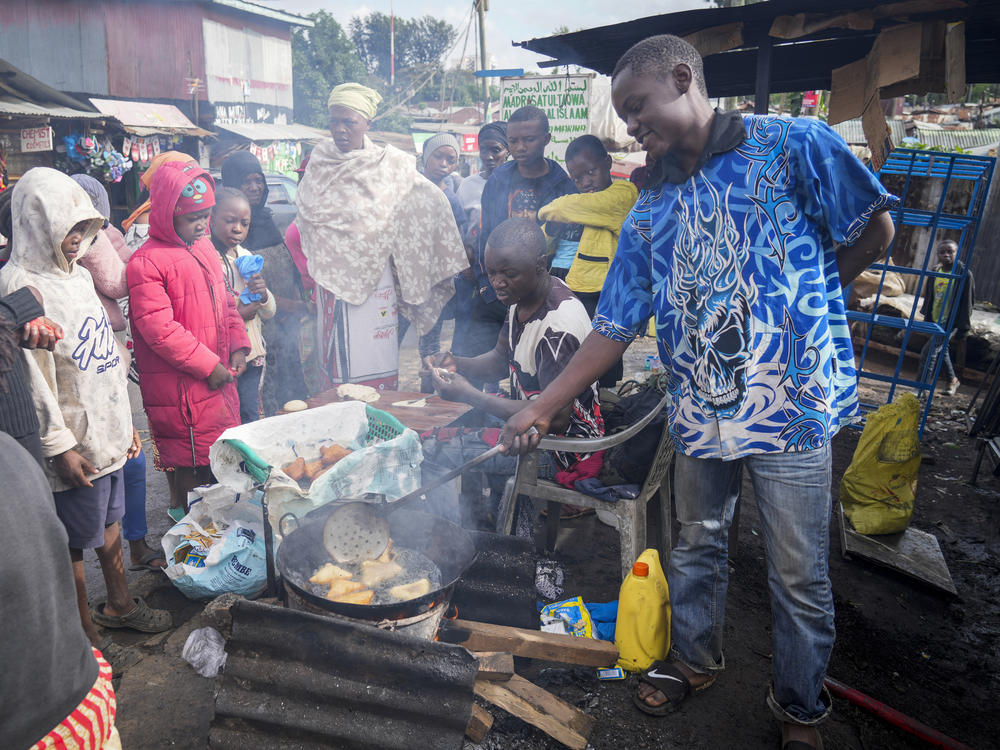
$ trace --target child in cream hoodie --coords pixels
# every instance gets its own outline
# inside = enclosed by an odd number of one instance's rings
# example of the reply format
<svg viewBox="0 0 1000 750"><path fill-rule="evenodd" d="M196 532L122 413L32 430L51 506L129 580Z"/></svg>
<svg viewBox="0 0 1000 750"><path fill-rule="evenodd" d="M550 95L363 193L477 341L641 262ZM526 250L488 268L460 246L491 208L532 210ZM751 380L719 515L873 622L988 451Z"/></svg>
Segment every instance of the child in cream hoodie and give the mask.
<svg viewBox="0 0 1000 750"><path fill-rule="evenodd" d="M77 263L90 247L104 220L81 187L66 175L49 168L30 169L15 185L12 198L13 246L10 260L0 273L0 295L29 284L41 292L48 317L61 326L66 336L51 350L33 350L25 353L40 429L47 478L53 491L57 513L67 532L82 624L92 644L103 651L113 667L136 656L100 637L93 622L109 627L127 627L155 633L170 628L170 614L150 609L142 599L130 597L123 573L119 525L124 509L122 468L128 456L137 454L141 443L132 425L125 366L107 316L88 271ZM108 602L97 605L92 621L87 600L82 549L95 548L108 588Z"/></svg>

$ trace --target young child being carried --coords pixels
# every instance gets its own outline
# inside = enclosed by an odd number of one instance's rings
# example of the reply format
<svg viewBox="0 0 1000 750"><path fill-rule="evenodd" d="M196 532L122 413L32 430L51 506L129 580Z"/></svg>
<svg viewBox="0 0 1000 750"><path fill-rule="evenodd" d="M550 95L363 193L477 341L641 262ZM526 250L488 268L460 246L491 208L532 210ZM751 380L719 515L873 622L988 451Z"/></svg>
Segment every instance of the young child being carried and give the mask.
<svg viewBox="0 0 1000 750"><path fill-rule="evenodd" d="M589 134L574 139L568 146L566 152L566 167L579 193L560 196L541 208L538 214L540 220L581 224L583 228L576 256L565 279L567 285L583 303L590 318L594 316L608 270L616 252L620 230L639 195L636 186L627 180L612 181L611 174L612 159L599 139ZM599 381L601 387L613 388L624 372L620 359Z"/></svg>
<svg viewBox="0 0 1000 750"><path fill-rule="evenodd" d="M221 259L226 288L236 300L237 308L244 322L250 345L246 371L238 380L237 387L240 400L240 417L242 423L256 421L260 415L260 388L266 352L266 346L262 331L262 321L272 319L276 312L276 301L273 295L269 294L262 276L259 272L246 279L237 266L237 258L255 255L240 245L247 236L251 219L251 207L245 195L235 188L221 187L216 192L216 202L210 223L211 240ZM259 299L245 302L240 299L246 289L250 295L259 295Z"/></svg>
<svg viewBox="0 0 1000 750"><path fill-rule="evenodd" d="M82 188L67 176L51 168L31 168L16 184L11 204L15 241L10 261L0 272L0 295L30 284L45 300L46 314L65 331L65 337L50 350L39 348L27 353L28 370L39 421L46 476L53 491L56 511L65 529L76 585L79 612L84 631L93 646L101 650L117 671L140 658L133 650L102 640L95 626L132 628L147 632L160 632L172 626L169 612L150 609L142 599L129 594L123 568L119 522L124 512L123 464L140 450L139 436L133 428L127 388L127 369L107 316L88 271L76 262L88 251L104 220ZM83 562L83 549L96 549L109 596L90 613ZM31 565L53 565L52 561L37 559Z"/></svg>
<svg viewBox="0 0 1000 750"><path fill-rule="evenodd" d="M239 398L234 380L243 374L251 345L233 296L228 293L217 254L207 236L211 208L215 204L214 183L207 172L195 164L167 163L160 167L151 183L150 239L130 258L127 268L132 329L142 394L155 450L155 466L168 474L172 518L179 519L186 511L188 490L212 481L208 455L210 447L224 430L239 424Z"/></svg>

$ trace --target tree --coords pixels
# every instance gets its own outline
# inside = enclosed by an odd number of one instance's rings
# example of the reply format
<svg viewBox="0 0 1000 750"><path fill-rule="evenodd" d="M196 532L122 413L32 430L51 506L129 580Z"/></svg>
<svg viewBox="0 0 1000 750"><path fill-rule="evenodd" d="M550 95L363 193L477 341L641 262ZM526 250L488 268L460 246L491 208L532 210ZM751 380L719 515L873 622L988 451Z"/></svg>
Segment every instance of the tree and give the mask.
<svg viewBox="0 0 1000 750"><path fill-rule="evenodd" d="M368 76L351 40L337 21L328 12L320 11L310 15L316 24L312 29L296 29L292 35L294 117L295 121L317 127L326 128L328 120L326 101L333 86L350 81L366 82Z"/></svg>
<svg viewBox="0 0 1000 750"><path fill-rule="evenodd" d="M395 51L397 79L410 80L415 72L426 72L441 65L441 59L456 37L456 30L448 22L429 16L418 19L395 19ZM363 17L354 17L350 23L350 35L359 56L369 73L386 81L390 80L390 16L375 12Z"/></svg>

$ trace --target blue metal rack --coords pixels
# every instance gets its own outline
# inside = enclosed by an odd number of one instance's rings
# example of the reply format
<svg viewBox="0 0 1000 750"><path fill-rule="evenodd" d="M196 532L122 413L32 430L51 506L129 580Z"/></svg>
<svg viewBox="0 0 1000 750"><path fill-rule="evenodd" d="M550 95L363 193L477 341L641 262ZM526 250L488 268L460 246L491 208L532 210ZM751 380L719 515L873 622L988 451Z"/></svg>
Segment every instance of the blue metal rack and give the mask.
<svg viewBox="0 0 1000 750"><path fill-rule="evenodd" d="M892 402L898 386L915 391L924 401L920 423L921 437L943 357L929 357L915 379L903 374L905 355L912 333L926 334L938 346L946 346L953 328L959 299L964 287L995 162L994 158L896 148L879 171L879 178L894 174L904 178L899 207L890 212L897 228L897 239L902 225L929 229L923 261L919 268L896 265L892 262L893 243L884 263L873 264L870 268L881 273L871 312L847 311L849 321L867 324L865 338L857 363L858 377L890 384L887 401ZM888 271L918 278L914 293L914 302L908 317L895 317L877 313ZM900 349L892 376L864 368L875 326L901 330ZM946 324L918 320L917 302L929 279L947 278L949 284L945 298L952 301ZM952 274L935 270L932 260L939 230L948 230L951 239L957 231L958 254ZM914 207L911 189L914 178L940 180L941 193L935 208ZM944 211L953 182L972 183L967 207L960 213ZM861 402L862 411L876 409L881 404Z"/></svg>

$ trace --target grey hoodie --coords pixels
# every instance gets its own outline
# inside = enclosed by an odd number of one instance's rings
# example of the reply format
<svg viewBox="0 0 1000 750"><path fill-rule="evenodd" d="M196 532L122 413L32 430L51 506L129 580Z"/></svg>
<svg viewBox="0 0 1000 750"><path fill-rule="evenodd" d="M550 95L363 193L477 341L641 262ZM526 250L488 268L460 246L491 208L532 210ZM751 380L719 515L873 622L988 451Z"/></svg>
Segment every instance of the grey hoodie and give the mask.
<svg viewBox="0 0 1000 750"><path fill-rule="evenodd" d="M74 448L97 468L99 478L122 467L132 438L131 412L127 391L127 370L103 306L97 295L89 272L75 262L86 253L104 220L81 187L69 177L53 169L38 167L28 171L13 188L12 207L14 242L9 263L0 271L0 295L30 284L41 292L47 316L64 328L65 338L56 345L54 353L43 350L25 351L35 405L38 411L44 457L52 457ZM82 221L90 221L78 257L67 261L60 245L73 226ZM48 466L45 472L54 492L72 487Z"/></svg>

